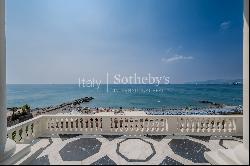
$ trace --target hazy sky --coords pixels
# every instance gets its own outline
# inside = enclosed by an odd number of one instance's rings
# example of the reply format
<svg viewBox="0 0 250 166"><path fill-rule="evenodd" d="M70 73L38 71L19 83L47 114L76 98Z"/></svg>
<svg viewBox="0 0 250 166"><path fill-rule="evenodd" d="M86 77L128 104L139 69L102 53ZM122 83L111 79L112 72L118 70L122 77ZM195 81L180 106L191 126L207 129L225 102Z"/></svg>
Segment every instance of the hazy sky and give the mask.
<svg viewBox="0 0 250 166"><path fill-rule="evenodd" d="M242 51L243 1L239 0L6 0L7 71L7 83L78 83L78 77L106 79L106 72L113 74L118 73L126 75L137 73L142 76L150 73L155 76L168 75L171 83L179 83L196 80L225 79L242 78Z"/></svg>

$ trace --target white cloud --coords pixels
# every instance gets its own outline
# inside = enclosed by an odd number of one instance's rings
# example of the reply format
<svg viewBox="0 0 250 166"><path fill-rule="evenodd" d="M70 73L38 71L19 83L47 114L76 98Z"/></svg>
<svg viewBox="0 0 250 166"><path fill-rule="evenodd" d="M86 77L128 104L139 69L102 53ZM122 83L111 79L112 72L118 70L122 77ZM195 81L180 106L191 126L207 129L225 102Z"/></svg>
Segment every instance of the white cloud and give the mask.
<svg viewBox="0 0 250 166"><path fill-rule="evenodd" d="M231 21L224 21L226 22L222 22L220 25L220 30L223 31L224 31L230 28L231 26Z"/></svg>
<svg viewBox="0 0 250 166"><path fill-rule="evenodd" d="M172 50L172 48L168 48L165 52L167 54L169 54Z"/></svg>
<svg viewBox="0 0 250 166"><path fill-rule="evenodd" d="M189 56L175 55L175 56L168 58L162 58L161 61L165 63L168 63L176 61L185 60L192 60L195 58L191 56Z"/></svg>

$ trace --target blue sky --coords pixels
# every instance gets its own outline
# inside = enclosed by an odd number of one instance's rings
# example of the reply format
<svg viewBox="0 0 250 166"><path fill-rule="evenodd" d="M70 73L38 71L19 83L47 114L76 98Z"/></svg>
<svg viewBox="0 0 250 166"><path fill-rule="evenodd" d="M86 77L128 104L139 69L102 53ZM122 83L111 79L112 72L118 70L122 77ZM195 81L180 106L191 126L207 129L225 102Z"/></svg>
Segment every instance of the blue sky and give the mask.
<svg viewBox="0 0 250 166"><path fill-rule="evenodd" d="M169 75L171 83L180 83L197 80L226 79L242 78L242 53L243 1L237 0L113 0L7 0L6 7L7 64L7 83L78 83L78 77L106 79L106 73L128 75L136 73L143 76L149 73L156 76Z"/></svg>

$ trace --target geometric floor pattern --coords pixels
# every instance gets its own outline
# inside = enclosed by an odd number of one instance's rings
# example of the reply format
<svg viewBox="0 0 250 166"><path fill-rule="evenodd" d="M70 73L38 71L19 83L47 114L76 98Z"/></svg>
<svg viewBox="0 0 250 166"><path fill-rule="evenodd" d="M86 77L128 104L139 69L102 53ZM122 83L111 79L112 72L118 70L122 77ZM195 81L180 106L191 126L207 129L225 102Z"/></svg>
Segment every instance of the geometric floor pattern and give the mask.
<svg viewBox="0 0 250 166"><path fill-rule="evenodd" d="M36 140L33 147L36 143L36 147L45 147L38 153L39 149L33 149L32 152L36 155L34 160L29 165L195 165L200 164L205 165L209 165L209 164L204 157L204 152L212 150L225 149L234 147L242 143L242 139L233 137L227 138L218 138L191 136L135 136L128 136L86 135L55 135L51 138L41 138Z"/></svg>

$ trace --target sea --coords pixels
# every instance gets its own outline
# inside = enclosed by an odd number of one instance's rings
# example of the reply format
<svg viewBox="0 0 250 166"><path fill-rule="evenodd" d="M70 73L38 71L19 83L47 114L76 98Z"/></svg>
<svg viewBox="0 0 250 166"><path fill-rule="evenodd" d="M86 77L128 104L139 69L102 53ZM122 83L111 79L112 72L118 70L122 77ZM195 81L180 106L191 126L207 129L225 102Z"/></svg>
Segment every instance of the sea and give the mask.
<svg viewBox="0 0 250 166"><path fill-rule="evenodd" d="M133 84L135 85L121 84L118 85L114 84L109 85L103 84L98 87L83 87L76 84L7 84L7 107L18 107L27 104L31 106L31 108L46 107L60 104L84 97L94 97L94 100L88 103L82 104L86 107L92 108L96 107L113 108L136 108L140 109L155 108L183 108L187 107L198 108L205 108L209 106L200 102L201 101L209 101L217 103L224 104L231 106L242 105L243 103L243 85L219 84L175 84L145 85Z"/></svg>

